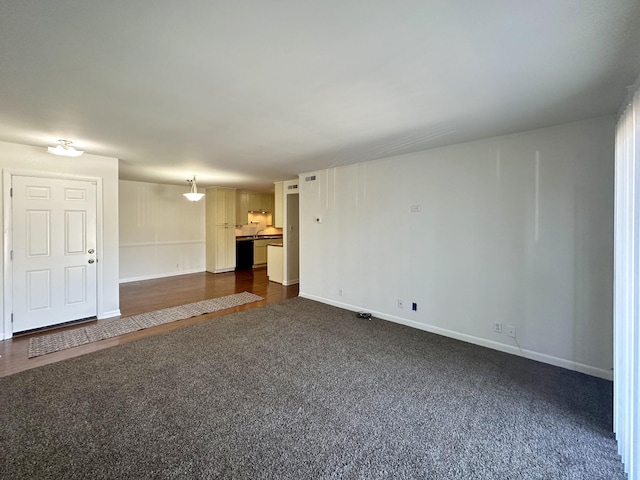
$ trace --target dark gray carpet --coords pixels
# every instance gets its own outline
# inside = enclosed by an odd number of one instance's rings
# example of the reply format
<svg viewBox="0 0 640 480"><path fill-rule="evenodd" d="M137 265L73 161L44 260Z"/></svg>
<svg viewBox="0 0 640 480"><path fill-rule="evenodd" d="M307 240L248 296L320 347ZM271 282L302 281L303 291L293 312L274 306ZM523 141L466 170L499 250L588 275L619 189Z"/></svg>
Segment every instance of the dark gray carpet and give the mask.
<svg viewBox="0 0 640 480"><path fill-rule="evenodd" d="M612 383L379 320L360 320L354 313L298 298L281 303L217 318L207 322L0 379L0 479L207 478L252 479L625 479L612 434Z"/></svg>

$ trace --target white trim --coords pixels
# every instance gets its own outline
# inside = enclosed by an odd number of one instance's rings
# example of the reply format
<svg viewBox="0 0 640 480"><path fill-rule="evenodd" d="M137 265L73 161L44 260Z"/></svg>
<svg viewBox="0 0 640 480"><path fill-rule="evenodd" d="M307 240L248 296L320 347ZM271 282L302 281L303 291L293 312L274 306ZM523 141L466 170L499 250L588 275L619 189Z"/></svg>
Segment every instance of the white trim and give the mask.
<svg viewBox="0 0 640 480"><path fill-rule="evenodd" d="M231 268L217 269L209 273L215 273L213 274L222 273L233 272L235 271L235 267L233 267Z"/></svg>
<svg viewBox="0 0 640 480"><path fill-rule="evenodd" d="M176 272L145 275L142 276L125 278L119 280L120 284L161 278L177 276L198 273L205 272L205 269L193 269L191 270L187 270Z"/></svg>
<svg viewBox="0 0 640 480"><path fill-rule="evenodd" d="M99 177L89 181L96 181L96 243L97 259L102 261L97 261L97 273L96 286L97 290L96 307L97 311L96 314L98 318L107 318L104 314L104 240L103 236L104 232L103 217L104 212L103 193L103 179Z"/></svg>
<svg viewBox="0 0 640 480"><path fill-rule="evenodd" d="M485 347L533 360L571 370L608 380L613 380L613 372L607 370L552 356L529 350L521 349L517 347L454 331L421 323L380 312L372 311L364 307L360 307L305 293L300 291L298 296L308 299L316 301L352 311L360 311L365 310L371 313L374 317L411 327L421 330Z"/></svg>
<svg viewBox="0 0 640 480"><path fill-rule="evenodd" d="M144 247L165 246L178 245L201 244L206 244L206 240L200 240L196 241L179 241L157 242L130 243L128 244L120 244L118 248L127 248Z"/></svg>
<svg viewBox="0 0 640 480"><path fill-rule="evenodd" d="M10 196L10 192L13 176L23 176L27 177L95 182L96 186L96 249L98 253L98 260L102 259L104 242L103 235L104 230L103 219L103 179L99 177L94 177L83 175L78 175L15 169L3 169L3 208L4 250L3 255L4 263L3 276L4 280L3 291L4 308L3 313L3 340L12 338L13 332L11 323L12 303L12 263L10 257L10 253L12 249L12 234L11 230L12 220L12 200ZM104 273L103 262L98 261L96 276L96 312L97 318L107 318L108 312L103 312L104 304Z"/></svg>
<svg viewBox="0 0 640 480"><path fill-rule="evenodd" d="M293 279L289 279L289 250L290 246L289 233L289 221L288 200L288 195L298 195L298 201L300 201L300 187L300 175L299 178L282 182L283 184L283 261L282 265L283 271L283 280L282 285L286 286L295 284L299 282L299 278ZM298 230L297 234L298 240L298 276L299 274L299 266L300 256L299 252L300 248L299 241L300 237L299 232L299 218L298 220ZM289 187L294 185L298 187L289 191Z"/></svg>
<svg viewBox="0 0 640 480"><path fill-rule="evenodd" d="M103 319L110 318L118 316L122 315L121 314L120 309L112 311L104 312L100 315L98 315L97 319Z"/></svg>
<svg viewBox="0 0 640 480"><path fill-rule="evenodd" d="M3 323L2 340L12 338L11 312L13 308L12 305L12 263L10 259L10 253L12 249L11 220L11 206L12 204L10 195L11 181L11 175L7 170L3 170L3 237L4 245L3 260L4 264L3 273Z"/></svg>

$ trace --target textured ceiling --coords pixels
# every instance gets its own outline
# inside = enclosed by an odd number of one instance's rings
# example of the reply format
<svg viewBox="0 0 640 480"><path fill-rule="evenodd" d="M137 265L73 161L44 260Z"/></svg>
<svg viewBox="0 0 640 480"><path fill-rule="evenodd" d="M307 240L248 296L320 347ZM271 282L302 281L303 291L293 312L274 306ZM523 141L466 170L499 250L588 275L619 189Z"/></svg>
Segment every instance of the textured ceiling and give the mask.
<svg viewBox="0 0 640 480"><path fill-rule="evenodd" d="M120 178L183 185L192 174L197 174L200 186L223 185L268 190L274 181L293 178L297 173L616 113L625 98L626 86L634 82L640 70L640 2L636 0L460 0L256 1L58 0L54 2L0 0L0 140L39 146L53 145L58 138L70 138L80 150L120 158Z"/></svg>

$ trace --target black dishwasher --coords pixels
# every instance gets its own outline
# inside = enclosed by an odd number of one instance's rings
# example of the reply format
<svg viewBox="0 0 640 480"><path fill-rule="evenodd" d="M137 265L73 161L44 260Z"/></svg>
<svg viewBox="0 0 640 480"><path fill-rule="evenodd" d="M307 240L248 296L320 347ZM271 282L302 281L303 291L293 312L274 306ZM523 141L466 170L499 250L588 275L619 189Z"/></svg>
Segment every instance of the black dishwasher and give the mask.
<svg viewBox="0 0 640 480"><path fill-rule="evenodd" d="M236 240L236 270L241 270L252 269L254 256L254 240Z"/></svg>

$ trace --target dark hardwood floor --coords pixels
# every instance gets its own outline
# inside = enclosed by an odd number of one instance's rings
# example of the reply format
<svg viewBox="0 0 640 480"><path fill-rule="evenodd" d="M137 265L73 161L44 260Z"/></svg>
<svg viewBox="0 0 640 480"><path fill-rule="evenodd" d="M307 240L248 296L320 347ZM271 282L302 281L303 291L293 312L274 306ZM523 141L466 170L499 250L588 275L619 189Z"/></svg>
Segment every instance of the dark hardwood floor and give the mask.
<svg viewBox="0 0 640 480"><path fill-rule="evenodd" d="M264 300L233 308L133 332L128 334L29 359L28 350L29 339L34 336L47 334L62 329L74 329L100 322L106 322L110 319L92 321L16 337L0 342L0 377L66 359L144 338L188 325L200 323L229 313L261 307L269 303L278 302L298 295L298 285L285 286L268 281L265 268L218 274L200 273L120 284L120 310L123 317L246 291L262 296Z"/></svg>

